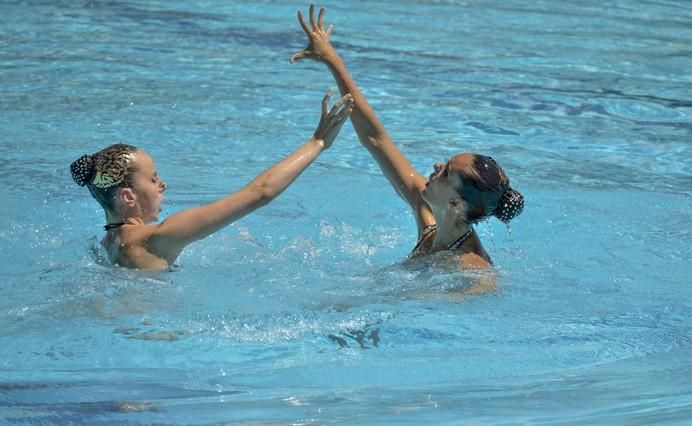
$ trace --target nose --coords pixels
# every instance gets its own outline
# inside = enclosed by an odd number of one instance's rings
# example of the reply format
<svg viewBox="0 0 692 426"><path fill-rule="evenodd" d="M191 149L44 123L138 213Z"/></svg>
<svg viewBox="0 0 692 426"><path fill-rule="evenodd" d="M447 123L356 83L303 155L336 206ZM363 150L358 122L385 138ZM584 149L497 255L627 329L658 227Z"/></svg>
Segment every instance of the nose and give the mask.
<svg viewBox="0 0 692 426"><path fill-rule="evenodd" d="M163 192L167 189L167 184L163 181L161 181L160 184L160 189L161 187L160 191Z"/></svg>
<svg viewBox="0 0 692 426"><path fill-rule="evenodd" d="M429 179L430 180L431 180L437 175L438 175L443 166L443 164L441 163L435 163L433 166L434 171L430 174Z"/></svg>

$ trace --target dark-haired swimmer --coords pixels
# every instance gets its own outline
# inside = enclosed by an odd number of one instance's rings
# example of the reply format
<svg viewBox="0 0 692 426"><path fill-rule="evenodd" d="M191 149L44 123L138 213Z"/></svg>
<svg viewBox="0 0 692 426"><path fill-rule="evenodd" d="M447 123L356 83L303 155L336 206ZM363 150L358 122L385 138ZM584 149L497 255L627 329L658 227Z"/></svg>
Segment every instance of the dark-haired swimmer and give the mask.
<svg viewBox="0 0 692 426"><path fill-rule="evenodd" d="M347 93L328 110L330 92L323 98L321 119L313 135L306 143L262 173L240 190L209 204L179 212L158 223L161 206L167 186L158 174L152 158L145 152L130 145L120 144L112 145L92 155L83 156L71 164L72 176L76 183L86 187L103 208L106 218L106 235L102 241L112 262L123 267L142 269L165 269L171 266L186 245L209 235L268 203L286 189L317 157L321 152L330 147L352 110L354 99Z"/></svg>
<svg viewBox="0 0 692 426"><path fill-rule="evenodd" d="M309 11L309 26L300 11L298 11L299 22L308 38L307 48L291 56L291 62L301 59L308 58L325 64L331 72L341 92L352 94L355 102L351 121L360 141L370 152L396 191L411 207L417 223L419 238L411 256L418 256L435 252L452 251L460 255L462 267L486 268L493 264L473 228L473 224L493 215L506 224L523 210L523 197L510 186L509 180L499 165L490 157L469 153L455 155L444 163L434 165L434 170L428 179L416 171L408 160L392 141L388 133L346 69L344 63L328 40L333 26L325 30L324 18L325 10L321 8L316 21L313 4Z"/></svg>

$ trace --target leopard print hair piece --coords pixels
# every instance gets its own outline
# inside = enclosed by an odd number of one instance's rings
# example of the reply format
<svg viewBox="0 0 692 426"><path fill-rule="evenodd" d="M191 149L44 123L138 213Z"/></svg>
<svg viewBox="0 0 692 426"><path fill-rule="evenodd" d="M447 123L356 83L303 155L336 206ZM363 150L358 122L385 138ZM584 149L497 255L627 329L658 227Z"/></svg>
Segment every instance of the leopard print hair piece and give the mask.
<svg viewBox="0 0 692 426"><path fill-rule="evenodd" d="M84 155L71 164L71 173L74 181L80 186L91 185L100 189L104 189L119 185L124 181L127 175L130 163L136 154L137 148L133 146L125 144L114 144L92 155Z"/></svg>

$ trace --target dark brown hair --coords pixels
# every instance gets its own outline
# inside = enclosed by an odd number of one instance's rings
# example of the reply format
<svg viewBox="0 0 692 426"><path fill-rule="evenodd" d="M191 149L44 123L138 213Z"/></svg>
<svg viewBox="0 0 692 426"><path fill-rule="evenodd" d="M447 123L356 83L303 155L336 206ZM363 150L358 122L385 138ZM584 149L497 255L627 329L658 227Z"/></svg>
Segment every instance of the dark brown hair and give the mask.
<svg viewBox="0 0 692 426"><path fill-rule="evenodd" d="M523 197L519 192L511 188L509 179L501 168L492 157L475 154L473 170L467 173L459 173L462 183L456 190L461 197L467 203L466 220L471 223L477 222L490 216L495 216L504 223L508 223L522 212L524 204Z"/></svg>

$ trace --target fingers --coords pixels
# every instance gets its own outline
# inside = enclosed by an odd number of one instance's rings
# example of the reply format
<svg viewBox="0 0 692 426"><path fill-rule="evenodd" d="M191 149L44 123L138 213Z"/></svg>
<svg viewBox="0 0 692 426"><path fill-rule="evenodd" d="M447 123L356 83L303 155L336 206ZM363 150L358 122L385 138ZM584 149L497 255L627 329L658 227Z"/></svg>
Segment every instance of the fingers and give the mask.
<svg viewBox="0 0 692 426"><path fill-rule="evenodd" d="M312 28L314 30L318 28L316 21L315 22L314 11L315 7L314 4L310 4L309 11L309 17Z"/></svg>
<svg viewBox="0 0 692 426"><path fill-rule="evenodd" d="M340 112L341 115L345 118L349 116L353 111L355 103L355 101L351 95L347 94L345 98L346 98L345 102L345 106Z"/></svg>
<svg viewBox="0 0 692 426"><path fill-rule="evenodd" d="M334 138L340 130L342 126L350 115L352 111L353 100L349 97L344 102L343 100L347 98L342 98L342 101L336 114L332 116L330 122L332 131L337 133L334 133ZM337 108L336 104L333 109Z"/></svg>
<svg viewBox="0 0 692 426"><path fill-rule="evenodd" d="M310 54L310 52L309 52L305 50L293 54L290 58L290 62L291 64L293 63L297 60L303 59L309 56Z"/></svg>
<svg viewBox="0 0 692 426"><path fill-rule="evenodd" d="M324 29L325 9L321 8L319 12L318 21L315 20L315 5L310 3L309 12L309 17L310 25L307 23L302 11L298 10L297 14L299 22L303 30L308 37L308 47L302 51L296 53L289 58L291 64L298 60L311 57L315 57L319 59L319 54L315 56L311 47L316 36L325 33ZM328 36L332 30L331 24L326 34Z"/></svg>
<svg viewBox="0 0 692 426"><path fill-rule="evenodd" d="M337 101L336 101L329 112L329 115L332 116L338 115L341 110L342 110L345 103L345 98L341 98Z"/></svg>
<svg viewBox="0 0 692 426"><path fill-rule="evenodd" d="M353 106L353 99L350 94L346 94L335 103L332 108L329 112L329 117L335 117L340 120L346 117L351 113Z"/></svg>
<svg viewBox="0 0 692 426"><path fill-rule="evenodd" d="M299 22L305 33L309 36L310 34L310 30L303 16L301 11L299 9L298 14L298 16Z"/></svg>
<svg viewBox="0 0 692 426"><path fill-rule="evenodd" d="M324 8L320 8L320 10L318 18L318 26L320 29L324 29L324 22L325 10Z"/></svg>
<svg viewBox="0 0 692 426"><path fill-rule="evenodd" d="M306 35L310 36L311 32L318 30L324 31L325 19L325 15L326 11L325 8L320 8L320 9L317 21L315 20L314 13L315 7L312 3L309 8L309 15L310 25L309 27L301 11L298 9L298 20ZM326 32L328 36L331 32L332 28L331 24Z"/></svg>
<svg viewBox="0 0 692 426"><path fill-rule="evenodd" d="M353 110L353 106L354 100L350 94L346 94L336 102L328 113L326 112L331 94L331 89L322 100L322 116L315 132L312 138L324 140L324 149L329 148L338 134L341 128Z"/></svg>
<svg viewBox="0 0 692 426"><path fill-rule="evenodd" d="M329 104L329 99L331 98L333 91L330 89L323 98L322 103L322 112L323 116L330 114L328 106Z"/></svg>

